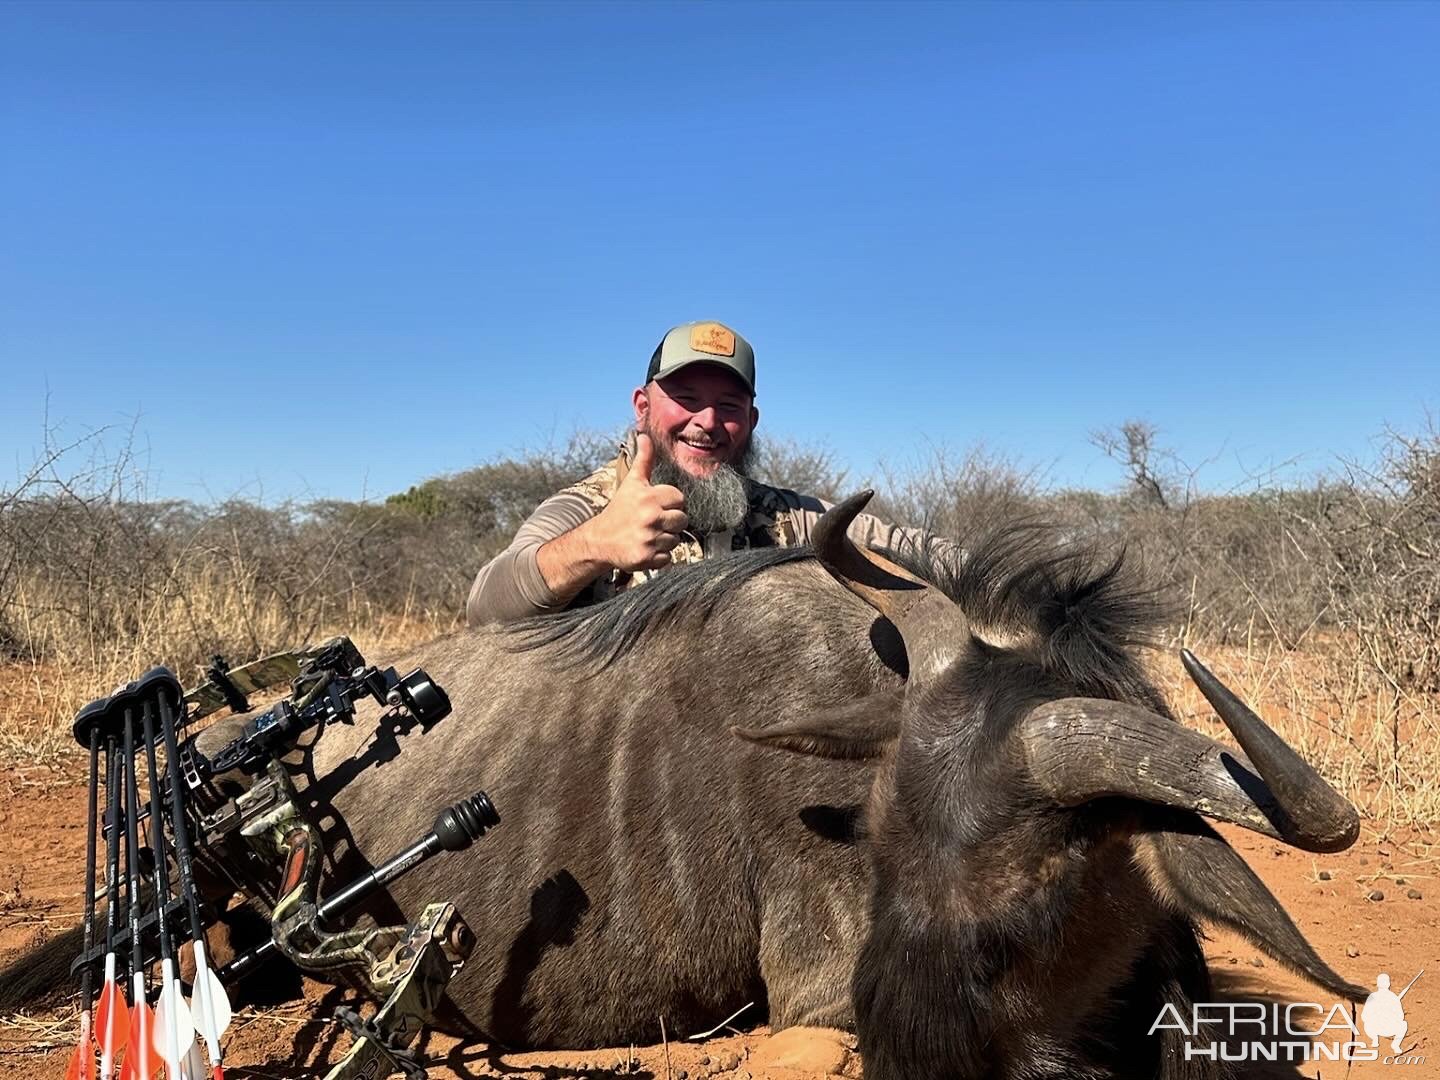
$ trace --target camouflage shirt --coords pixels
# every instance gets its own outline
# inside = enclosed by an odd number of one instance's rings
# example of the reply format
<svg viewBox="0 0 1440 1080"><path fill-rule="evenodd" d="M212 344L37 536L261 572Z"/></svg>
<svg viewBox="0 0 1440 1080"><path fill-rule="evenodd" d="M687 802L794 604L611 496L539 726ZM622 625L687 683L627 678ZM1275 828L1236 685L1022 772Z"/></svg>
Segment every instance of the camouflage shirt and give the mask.
<svg viewBox="0 0 1440 1080"><path fill-rule="evenodd" d="M481 569L471 588L467 604L467 621L472 625L507 621L606 599L667 570L629 572L615 569L597 579L568 602L559 600L547 585L538 565L537 554L543 543L569 532L602 511L627 472L633 435L618 456L579 482L555 494L540 505L522 525L509 546ZM830 506L822 500L748 479L749 513L736 529L710 534L686 533L671 553L673 565L694 562L728 552L758 547L787 546L808 542L814 524ZM882 551L926 541L924 532L888 525L871 516L861 514L851 525L848 533L854 542Z"/></svg>

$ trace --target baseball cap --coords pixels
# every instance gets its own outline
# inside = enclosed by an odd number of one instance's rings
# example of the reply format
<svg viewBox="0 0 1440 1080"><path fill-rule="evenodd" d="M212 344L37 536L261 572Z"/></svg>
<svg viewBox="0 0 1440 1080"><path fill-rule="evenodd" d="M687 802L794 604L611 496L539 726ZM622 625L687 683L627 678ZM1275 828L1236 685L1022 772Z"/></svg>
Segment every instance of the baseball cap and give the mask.
<svg viewBox="0 0 1440 1080"><path fill-rule="evenodd" d="M703 321L683 324L670 329L652 354L645 382L668 376L694 363L707 363L727 368L739 376L753 397L755 382L755 364L753 347L731 328L715 321Z"/></svg>

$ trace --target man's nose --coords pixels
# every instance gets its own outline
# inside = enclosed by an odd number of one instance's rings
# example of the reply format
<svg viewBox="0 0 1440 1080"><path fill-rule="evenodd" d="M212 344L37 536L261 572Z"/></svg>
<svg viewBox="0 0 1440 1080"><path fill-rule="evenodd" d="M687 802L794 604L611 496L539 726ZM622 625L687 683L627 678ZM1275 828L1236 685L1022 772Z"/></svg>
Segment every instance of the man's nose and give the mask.
<svg viewBox="0 0 1440 1080"><path fill-rule="evenodd" d="M692 414L692 422L701 427L712 431L720 427L717 409L712 405Z"/></svg>

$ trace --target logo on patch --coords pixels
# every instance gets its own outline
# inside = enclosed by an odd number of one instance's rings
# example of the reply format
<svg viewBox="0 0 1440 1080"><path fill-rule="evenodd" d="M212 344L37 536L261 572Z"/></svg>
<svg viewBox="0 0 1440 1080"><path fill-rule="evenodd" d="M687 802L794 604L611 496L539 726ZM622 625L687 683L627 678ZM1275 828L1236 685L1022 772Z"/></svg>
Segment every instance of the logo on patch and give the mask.
<svg viewBox="0 0 1440 1080"><path fill-rule="evenodd" d="M736 348L736 339L734 333L721 325L712 323L703 323L690 328L690 346L692 350L720 356L734 357Z"/></svg>

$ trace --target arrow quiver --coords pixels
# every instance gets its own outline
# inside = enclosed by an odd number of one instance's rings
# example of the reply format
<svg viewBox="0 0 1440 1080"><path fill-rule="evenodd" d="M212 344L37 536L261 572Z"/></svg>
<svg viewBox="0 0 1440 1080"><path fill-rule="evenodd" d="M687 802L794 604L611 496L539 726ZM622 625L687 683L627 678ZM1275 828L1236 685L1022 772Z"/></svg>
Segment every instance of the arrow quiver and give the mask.
<svg viewBox="0 0 1440 1080"><path fill-rule="evenodd" d="M473 934L450 902L431 903L410 925L331 931L322 925L438 853L465 849L500 820L484 791L443 810L428 835L322 902L317 894L324 856L322 834L308 816L282 759L299 747L300 738L334 721L352 723L358 702L368 697L428 728L450 713L449 699L421 668L403 676L367 665L350 640L342 636L313 649L279 654L232 669L218 656L206 670L207 682L184 696L169 669L157 668L108 697L87 705L75 719L74 734L85 747L113 737L143 709L160 702L170 733L167 757L173 752L178 769L157 770L150 783L162 787L160 804L188 826L177 854L272 908L272 939L221 969L220 981L234 983L276 950L309 975L328 982L356 984L381 1004L368 1020L352 1009L340 1009L336 1016L354 1037L354 1044L326 1080L356 1080L400 1073L422 1078L425 1070L409 1047L432 1018L449 982L474 949ZM191 940L197 927L217 920L191 883L186 896L154 896L138 923L141 942L136 952L149 965L156 957L162 919L172 942ZM229 741L202 753L193 733L177 745L172 733L227 706L236 714L250 713L250 697L289 679L291 694L258 715L247 716ZM88 943L73 969L94 971L104 950ZM115 949L130 948L130 933L116 934ZM149 835L164 838L164 822L155 822ZM125 828L129 822L107 820L106 829Z"/></svg>

